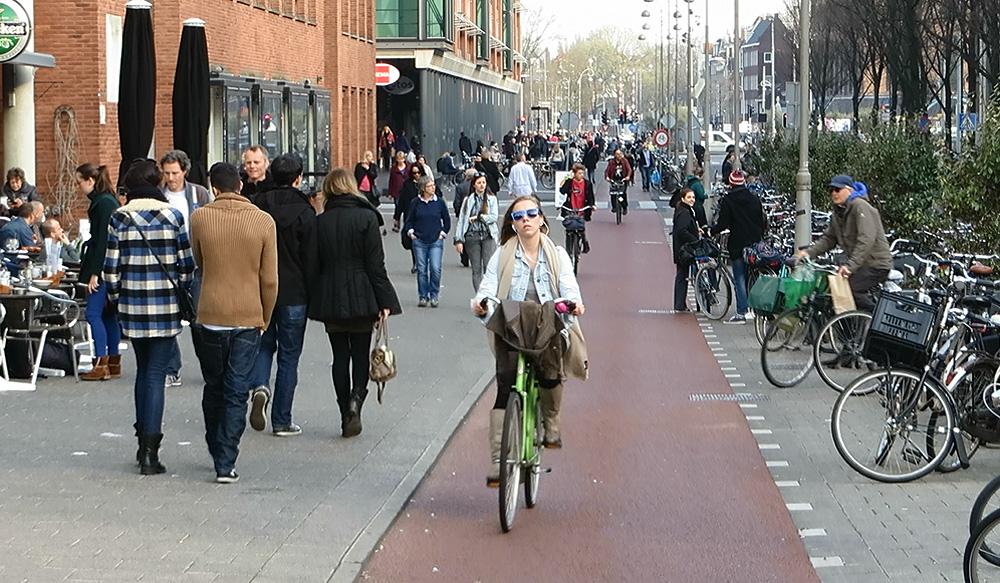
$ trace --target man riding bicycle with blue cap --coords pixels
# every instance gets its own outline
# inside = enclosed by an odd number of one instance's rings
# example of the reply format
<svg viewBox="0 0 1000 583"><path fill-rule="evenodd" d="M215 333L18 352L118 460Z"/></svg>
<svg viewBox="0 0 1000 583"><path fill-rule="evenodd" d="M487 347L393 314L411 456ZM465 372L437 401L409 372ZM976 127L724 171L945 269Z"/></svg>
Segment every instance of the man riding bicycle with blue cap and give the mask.
<svg viewBox="0 0 1000 583"><path fill-rule="evenodd" d="M810 248L799 251L798 256L813 259L837 247L842 248L848 257L837 273L848 278L857 309L871 312L875 308L871 292L887 280L892 263L892 257L879 213L867 199L868 190L865 184L845 175L839 175L832 178L829 187L834 209L828 229Z"/></svg>

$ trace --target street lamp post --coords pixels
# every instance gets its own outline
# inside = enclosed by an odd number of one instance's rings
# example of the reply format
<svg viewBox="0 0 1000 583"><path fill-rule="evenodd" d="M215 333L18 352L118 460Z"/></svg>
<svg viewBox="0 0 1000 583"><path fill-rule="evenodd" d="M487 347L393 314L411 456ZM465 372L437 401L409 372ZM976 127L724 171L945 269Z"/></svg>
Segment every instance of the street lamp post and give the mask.
<svg viewBox="0 0 1000 583"><path fill-rule="evenodd" d="M674 68L674 80L672 94L674 106L673 127L671 128L672 148L675 162L679 157L680 152L677 128L679 123L680 107L679 91L680 81L680 64L678 60L680 45L680 15L678 0L674 0L673 4L674 10L673 16L676 22L673 27L674 35L674 54L672 59Z"/></svg>
<svg viewBox="0 0 1000 583"><path fill-rule="evenodd" d="M733 75L734 73L732 104L733 118L733 134L736 151L735 159L732 164L732 170L739 170L741 166L741 156L740 145L741 141L739 125L742 117L741 92L742 77L741 62L742 54L741 31L739 19L739 0L734 0L734 17L735 21L733 41Z"/></svg>
<svg viewBox="0 0 1000 583"><path fill-rule="evenodd" d="M795 244L798 249L807 248L811 243L811 178L809 167L810 102L809 97L810 75L810 25L811 13L809 1L802 1L800 9L800 81L799 102L799 167L796 177L796 207Z"/></svg>
<svg viewBox="0 0 1000 583"><path fill-rule="evenodd" d="M770 134L773 139L776 135L776 106L777 102L776 93L777 88L776 79L776 56L775 31L777 20L777 14L773 14L771 20L771 102L771 118L770 120L771 130Z"/></svg>
<svg viewBox="0 0 1000 583"><path fill-rule="evenodd" d="M686 64L687 104L687 131L688 135L687 144L687 157L685 165L686 176L692 175L695 162L694 151L693 78L692 55L692 46L693 42L692 35L691 18L692 14L691 3L695 0L684 0L688 5L686 8L687 14Z"/></svg>
<svg viewBox="0 0 1000 583"><path fill-rule="evenodd" d="M704 149L704 159L702 180L705 193L711 193L712 167L710 148L710 133L711 126L708 119L710 106L710 94L709 85L711 61L710 56L709 15L709 4L710 0L706 0L704 17L705 23L704 54L704 84L702 106L702 126L704 133L703 145Z"/></svg>

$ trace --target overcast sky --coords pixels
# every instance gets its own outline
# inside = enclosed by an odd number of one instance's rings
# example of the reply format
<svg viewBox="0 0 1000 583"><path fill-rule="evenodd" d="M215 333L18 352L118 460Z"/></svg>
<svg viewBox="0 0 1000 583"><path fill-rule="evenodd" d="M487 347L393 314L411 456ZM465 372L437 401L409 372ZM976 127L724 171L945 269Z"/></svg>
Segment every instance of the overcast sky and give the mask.
<svg viewBox="0 0 1000 583"><path fill-rule="evenodd" d="M541 6L545 13L555 15L555 20L551 29L553 37L553 48L561 38L567 41L606 25L613 25L633 30L639 34L643 20L640 15L643 10L648 9L654 15L650 22L657 31L660 5L669 1L667 16L669 20L675 1L683 4L683 0L656 0L650 3L639 0L521 0L524 7L529 10ZM723 37L733 29L733 18L734 0L708 0L710 15L709 22L712 39ZM758 16L784 11L784 0L740 0L740 20L743 26L749 26ZM705 15L706 0L695 0L692 4L696 15Z"/></svg>

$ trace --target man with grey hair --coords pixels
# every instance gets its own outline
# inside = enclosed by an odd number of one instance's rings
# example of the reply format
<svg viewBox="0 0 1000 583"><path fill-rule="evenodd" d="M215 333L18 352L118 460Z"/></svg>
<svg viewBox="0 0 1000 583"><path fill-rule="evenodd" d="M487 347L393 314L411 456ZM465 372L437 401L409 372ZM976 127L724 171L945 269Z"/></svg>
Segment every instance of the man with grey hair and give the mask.
<svg viewBox="0 0 1000 583"><path fill-rule="evenodd" d="M42 202L35 200L30 202L32 210L32 229L34 238L37 243L41 245L43 238L40 228L41 223L45 221L45 208Z"/></svg>
<svg viewBox="0 0 1000 583"><path fill-rule="evenodd" d="M243 165L241 175L243 186L241 195L253 201L257 195L267 192L275 188L269 167L270 163L268 150L264 146L258 145L251 145L242 154Z"/></svg>
<svg viewBox="0 0 1000 583"><path fill-rule="evenodd" d="M165 182L161 189L169 204L181 213L185 230L190 234L190 217L195 210L212 202L213 198L211 194L204 186L188 182L187 176L192 164L187 154L180 150L170 150L160 160L160 168ZM181 386L180 370L182 365L180 350L175 337L172 346L172 353L166 369L166 386L171 387ZM196 300L200 286L200 274L196 269L192 292Z"/></svg>

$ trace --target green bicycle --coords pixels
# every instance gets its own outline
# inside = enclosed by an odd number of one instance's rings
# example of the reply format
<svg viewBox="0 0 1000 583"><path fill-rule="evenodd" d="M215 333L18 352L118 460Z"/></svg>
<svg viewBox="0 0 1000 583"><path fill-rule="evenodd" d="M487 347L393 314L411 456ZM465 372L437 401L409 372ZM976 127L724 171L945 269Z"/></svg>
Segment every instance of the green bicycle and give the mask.
<svg viewBox="0 0 1000 583"><path fill-rule="evenodd" d="M517 513L520 488L523 483L526 508L534 508L538 500L541 475L547 472L541 465L544 435L538 383L530 357L519 350L515 383L506 404L501 436L499 478L499 511L501 526L504 533L511 531ZM573 313L575 305L570 301L558 300L554 303L559 314ZM483 308L489 302L497 302L493 297L482 300Z"/></svg>

